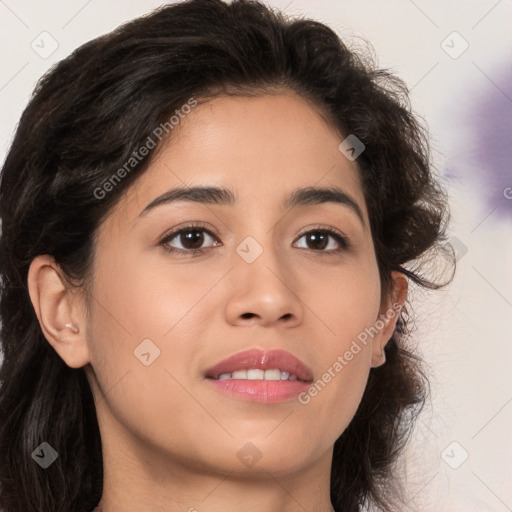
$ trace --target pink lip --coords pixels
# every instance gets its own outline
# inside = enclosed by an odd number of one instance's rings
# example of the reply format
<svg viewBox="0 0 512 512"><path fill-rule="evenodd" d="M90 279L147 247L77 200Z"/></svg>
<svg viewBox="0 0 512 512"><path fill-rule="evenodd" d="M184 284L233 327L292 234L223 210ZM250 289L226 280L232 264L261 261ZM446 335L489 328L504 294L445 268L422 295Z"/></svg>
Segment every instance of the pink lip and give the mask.
<svg viewBox="0 0 512 512"><path fill-rule="evenodd" d="M313 374L310 368L297 358L288 352L281 350L264 351L259 349L253 349L238 353L206 370L205 375L207 382L220 392L241 400L263 403L276 403L296 398L300 393L306 391L313 380ZM292 381L274 381L235 379L217 380L218 376L224 373L230 373L242 369L246 370L251 369L278 369L296 375L298 380Z"/></svg>
<svg viewBox="0 0 512 512"><path fill-rule="evenodd" d="M270 369L278 369L282 372L286 372L296 375L299 380L309 382L313 381L313 374L311 369L299 359L290 353L283 350L274 350L266 351L259 349L251 349L236 354L218 363L205 371L205 376L216 380L220 374L227 373L231 373L237 370L259 369L263 370Z"/></svg>
<svg viewBox="0 0 512 512"><path fill-rule="evenodd" d="M307 391L311 383L297 380L295 381L279 381L251 380L234 379L230 380L218 380L209 378L205 380L216 390L233 398L248 401L263 403L273 403L286 401L296 399L299 394Z"/></svg>

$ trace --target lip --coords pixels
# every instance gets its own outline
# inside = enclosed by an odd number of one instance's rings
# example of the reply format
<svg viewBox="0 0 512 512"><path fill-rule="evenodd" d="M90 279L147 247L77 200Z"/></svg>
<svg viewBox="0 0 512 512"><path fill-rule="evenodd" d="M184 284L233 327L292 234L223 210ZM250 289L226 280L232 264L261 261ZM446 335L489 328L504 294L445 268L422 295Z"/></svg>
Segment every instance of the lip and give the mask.
<svg viewBox="0 0 512 512"><path fill-rule="evenodd" d="M262 403L267 404L296 400L301 393L306 392L310 385L310 382L298 381L284 381L246 380L235 379L229 380L224 380L206 379L206 381L212 388L221 393L237 400Z"/></svg>
<svg viewBox="0 0 512 512"><path fill-rule="evenodd" d="M306 364L290 353L283 350L271 350L251 349L236 354L218 363L205 371L205 381L217 391L234 399L266 404L282 402L296 399L299 394L306 391L313 380L313 372ZM217 378L220 374L249 369L278 369L296 375L297 380L293 381L286 380L276 381L237 379L218 380Z"/></svg>
<svg viewBox="0 0 512 512"><path fill-rule="evenodd" d="M278 369L282 372L288 372L297 376L297 380L310 383L313 379L313 372L305 363L287 351L281 350L272 350L250 349L233 355L209 368L205 372L205 377L212 379L217 379L220 374L227 373L231 373L237 370L259 369L263 370L272 369Z"/></svg>

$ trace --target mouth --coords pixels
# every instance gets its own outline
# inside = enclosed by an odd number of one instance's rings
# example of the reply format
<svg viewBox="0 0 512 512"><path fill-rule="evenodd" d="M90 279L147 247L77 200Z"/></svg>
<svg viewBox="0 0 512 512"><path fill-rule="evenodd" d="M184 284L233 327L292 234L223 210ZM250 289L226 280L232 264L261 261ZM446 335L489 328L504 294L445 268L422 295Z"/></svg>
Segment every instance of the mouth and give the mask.
<svg viewBox="0 0 512 512"><path fill-rule="evenodd" d="M258 349L251 349L236 354L218 363L205 371L205 377L217 380L251 380L280 381L292 381L313 382L313 371L302 361L290 353L283 350L276 350L266 351Z"/></svg>
<svg viewBox="0 0 512 512"><path fill-rule="evenodd" d="M313 380L313 374L310 368L299 359L288 352L280 350L264 351L257 349L253 349L236 354L224 360L207 370L204 376L215 390L234 399L268 404L292 400L308 388Z"/></svg>
<svg viewBox="0 0 512 512"><path fill-rule="evenodd" d="M231 380L235 379L240 380L254 380L277 381L292 381L301 380L297 376L286 371L282 371L279 369L268 369L264 370L254 368L256 369L242 370L237 370L231 373L221 373L215 380Z"/></svg>

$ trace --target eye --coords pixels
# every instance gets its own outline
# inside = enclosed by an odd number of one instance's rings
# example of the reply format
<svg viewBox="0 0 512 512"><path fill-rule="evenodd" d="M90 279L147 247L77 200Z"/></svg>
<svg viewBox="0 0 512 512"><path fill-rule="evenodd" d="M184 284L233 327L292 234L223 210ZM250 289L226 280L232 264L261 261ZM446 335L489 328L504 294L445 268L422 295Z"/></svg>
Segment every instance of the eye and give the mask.
<svg viewBox="0 0 512 512"><path fill-rule="evenodd" d="M160 243L168 252L192 255L204 253L206 248L202 246L208 242L210 248L221 244L213 232L202 225L192 224L169 233Z"/></svg>
<svg viewBox="0 0 512 512"><path fill-rule="evenodd" d="M300 235L299 240L306 239L305 246L299 247L302 248L328 254L338 253L347 249L351 245L345 236L331 228L315 228Z"/></svg>
<svg viewBox="0 0 512 512"><path fill-rule="evenodd" d="M175 230L168 234L161 240L160 244L167 252L190 256L199 255L205 253L206 249L222 245L218 238L212 231L201 224L191 224ZM350 243L345 236L331 228L315 228L305 232L299 236L298 240L305 239L305 245L299 246L299 248L332 255L344 251L350 247Z"/></svg>

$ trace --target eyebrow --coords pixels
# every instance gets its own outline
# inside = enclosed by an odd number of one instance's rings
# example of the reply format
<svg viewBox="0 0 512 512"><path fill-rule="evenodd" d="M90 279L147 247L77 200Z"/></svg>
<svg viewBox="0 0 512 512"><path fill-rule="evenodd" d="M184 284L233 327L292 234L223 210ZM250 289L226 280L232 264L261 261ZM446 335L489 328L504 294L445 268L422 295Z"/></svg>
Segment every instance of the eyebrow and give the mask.
<svg viewBox="0 0 512 512"><path fill-rule="evenodd" d="M146 206L139 215L140 218L151 210L159 206L179 201L186 201L234 207L237 204L238 200L236 195L230 190L224 187L204 186L194 186L190 187L180 187L174 188L157 197ZM285 197L282 204L283 208L287 209L305 205L315 205L327 203L333 203L342 205L348 207L351 211L357 215L363 225L366 226L361 209L355 200L348 194L340 188L333 186L324 188L312 187L298 188Z"/></svg>

